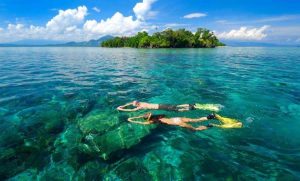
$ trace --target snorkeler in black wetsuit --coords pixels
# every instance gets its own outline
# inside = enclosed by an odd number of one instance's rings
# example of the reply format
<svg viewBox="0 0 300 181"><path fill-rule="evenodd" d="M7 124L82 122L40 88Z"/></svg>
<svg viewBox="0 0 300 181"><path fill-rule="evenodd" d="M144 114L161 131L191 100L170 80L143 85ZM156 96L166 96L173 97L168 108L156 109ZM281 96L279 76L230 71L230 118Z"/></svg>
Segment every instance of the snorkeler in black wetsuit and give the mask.
<svg viewBox="0 0 300 181"><path fill-rule="evenodd" d="M193 104L183 104L179 105L161 104L154 104L145 102L133 101L133 102L120 106L117 109L121 111L128 111L147 110L159 110L176 111L180 111L178 112L185 111L193 110L197 109L215 111L219 111L222 106L218 104L197 104L199 103ZM131 109L127 108L125 108L129 106L133 106L134 108Z"/></svg>

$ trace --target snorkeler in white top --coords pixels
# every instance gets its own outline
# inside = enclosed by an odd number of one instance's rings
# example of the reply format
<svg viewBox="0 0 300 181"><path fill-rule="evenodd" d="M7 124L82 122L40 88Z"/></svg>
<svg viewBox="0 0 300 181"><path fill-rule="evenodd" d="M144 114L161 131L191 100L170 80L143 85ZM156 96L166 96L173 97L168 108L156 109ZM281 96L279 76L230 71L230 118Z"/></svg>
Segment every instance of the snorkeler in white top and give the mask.
<svg viewBox="0 0 300 181"><path fill-rule="evenodd" d="M240 128L242 127L242 123L237 120L229 118L226 118L216 114L211 114L206 117L202 117L194 119L190 118L182 117L167 118L164 114L158 115L152 115L151 113L147 113L147 114L140 116L129 118L128 121L134 123L147 125L150 124L160 123L161 124L173 125L182 127L190 129L195 131L199 131L207 129L211 127L228 128ZM219 120L222 124L209 124L205 126L201 126L195 127L188 123L190 123L201 122L206 121L211 119L215 119ZM136 121L136 119L143 119L147 121Z"/></svg>

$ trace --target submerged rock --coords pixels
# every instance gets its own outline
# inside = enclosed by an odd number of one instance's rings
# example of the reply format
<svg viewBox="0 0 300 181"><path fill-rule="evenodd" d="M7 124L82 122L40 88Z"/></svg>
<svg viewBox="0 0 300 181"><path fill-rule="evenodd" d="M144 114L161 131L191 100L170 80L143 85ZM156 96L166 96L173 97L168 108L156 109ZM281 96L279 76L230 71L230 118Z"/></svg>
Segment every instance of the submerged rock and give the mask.
<svg viewBox="0 0 300 181"><path fill-rule="evenodd" d="M70 125L56 140L54 144L55 147L60 147L58 146L65 147L74 147L81 142L82 136L83 136L80 130L74 125Z"/></svg>
<svg viewBox="0 0 300 181"><path fill-rule="evenodd" d="M15 156L16 154L16 153L15 149L11 148L3 149L5 148L0 148L0 160L2 164L3 162L1 161L7 160Z"/></svg>
<svg viewBox="0 0 300 181"><path fill-rule="evenodd" d="M40 172L40 173L37 177L38 179L36 180L45 181L49 181L47 180L56 181L69 181L74 180L74 176L75 172L74 168L69 165L65 162L62 163L52 164L47 167L44 171Z"/></svg>
<svg viewBox="0 0 300 181"><path fill-rule="evenodd" d="M34 135L36 132L36 130L40 130L42 129L48 133L57 133L61 131L64 125L65 120L64 113L60 104L53 104L49 105L42 105L25 109L19 112L17 115L21 120L21 129L26 132L28 133L32 132Z"/></svg>
<svg viewBox="0 0 300 181"><path fill-rule="evenodd" d="M24 136L19 130L19 127L15 123L7 121L2 121L0 118L0 146L8 146L10 147L15 145L22 144Z"/></svg>
<svg viewBox="0 0 300 181"><path fill-rule="evenodd" d="M82 134L80 130L74 125L70 125L65 131L58 136L54 143L55 150L53 151L51 159L52 161L57 162L65 161L69 164L73 166L74 168L78 168L80 164L79 159L80 161L80 154L79 147L83 135Z"/></svg>
<svg viewBox="0 0 300 181"><path fill-rule="evenodd" d="M37 180L37 173L38 173L37 169L29 169L25 171L20 173L20 174L17 175L12 178L8 179L8 181L28 181Z"/></svg>
<svg viewBox="0 0 300 181"><path fill-rule="evenodd" d="M107 165L104 164L99 162L100 161L91 161L89 162L88 162L80 168L76 174L76 179L79 180L103 180L103 176L107 171Z"/></svg>
<svg viewBox="0 0 300 181"><path fill-rule="evenodd" d="M102 180L125 180L144 181L153 180L151 177L151 176L146 168L138 158L132 157L134 158L131 158L115 165L111 168L109 169L112 170L108 173L104 175L104 179Z"/></svg>
<svg viewBox="0 0 300 181"><path fill-rule="evenodd" d="M88 115L82 119L78 123L80 128L85 135L85 139L87 143L86 151L87 150L91 151L95 154L100 155L100 157L106 160L110 157L112 153L125 149L127 149L140 142L142 138L150 134L151 129L155 128L155 125L146 125L148 126L142 125L134 124L126 122L120 122L118 116L110 116L114 114L104 113L99 113L95 112Z"/></svg>
<svg viewBox="0 0 300 181"><path fill-rule="evenodd" d="M154 151L149 152L144 156L142 165L143 164L144 165L146 170L148 171L150 176L152 179L150 180L185 180L182 176L186 173L180 173L181 168L180 167L182 153L173 148L169 146L162 146L160 147L159 147Z"/></svg>
<svg viewBox="0 0 300 181"><path fill-rule="evenodd" d="M74 100L69 103L65 109L66 109L66 113L65 117L71 122L72 122L78 118L80 118L84 116L89 112L90 112L94 105L95 105L96 101L93 99L85 99L81 100Z"/></svg>
<svg viewBox="0 0 300 181"><path fill-rule="evenodd" d="M17 158L16 151L13 149L0 149L1 153L0 157L0 180L3 180L13 176L25 170L26 169L24 164L22 164L22 161Z"/></svg>
<svg viewBox="0 0 300 181"><path fill-rule="evenodd" d="M81 130L84 134L89 134L91 133L100 134L113 127L119 124L119 119L116 115L112 116L114 114L99 112L92 112L85 117L81 119L80 119L78 123Z"/></svg>
<svg viewBox="0 0 300 181"><path fill-rule="evenodd" d="M0 115L1 117L6 115L9 111L6 109L0 107Z"/></svg>
<svg viewBox="0 0 300 181"><path fill-rule="evenodd" d="M94 147L95 152L98 152L101 158L107 160L114 152L119 151L124 149L128 149L133 146L139 143L143 137L147 136L150 132L155 126L156 125L147 126L128 123L122 123L118 128L108 132L102 135L88 135L86 138L91 146Z"/></svg>

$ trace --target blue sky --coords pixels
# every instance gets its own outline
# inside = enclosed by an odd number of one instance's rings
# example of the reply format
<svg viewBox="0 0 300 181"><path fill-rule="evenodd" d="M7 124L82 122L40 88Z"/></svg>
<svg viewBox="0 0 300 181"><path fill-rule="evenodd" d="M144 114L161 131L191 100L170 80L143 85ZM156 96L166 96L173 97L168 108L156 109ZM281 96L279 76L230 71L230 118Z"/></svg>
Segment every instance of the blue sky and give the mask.
<svg viewBox="0 0 300 181"><path fill-rule="evenodd" d="M144 30L150 33L168 28L185 28L195 32L197 27L204 27L214 31L217 36L221 39L239 41L253 41L286 44L300 44L300 0L259 0L244 1L230 0L171 0L104 0L41 0L37 1L31 0L0 0L0 42L7 42L28 39L40 39L70 41L80 41L94 38L98 38L105 35L131 35L139 31Z"/></svg>

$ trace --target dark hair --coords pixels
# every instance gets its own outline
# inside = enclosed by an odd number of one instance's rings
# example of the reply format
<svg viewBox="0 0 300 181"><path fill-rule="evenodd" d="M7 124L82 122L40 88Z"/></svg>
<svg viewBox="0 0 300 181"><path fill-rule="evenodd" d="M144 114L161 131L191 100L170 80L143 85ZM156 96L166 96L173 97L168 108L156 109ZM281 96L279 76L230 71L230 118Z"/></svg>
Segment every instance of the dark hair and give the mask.
<svg viewBox="0 0 300 181"><path fill-rule="evenodd" d="M158 121L159 123L159 119L166 117L167 116L163 114L159 114L157 115L151 115L150 119L149 120L156 122ZM144 119L148 119L148 117L144 116Z"/></svg>

